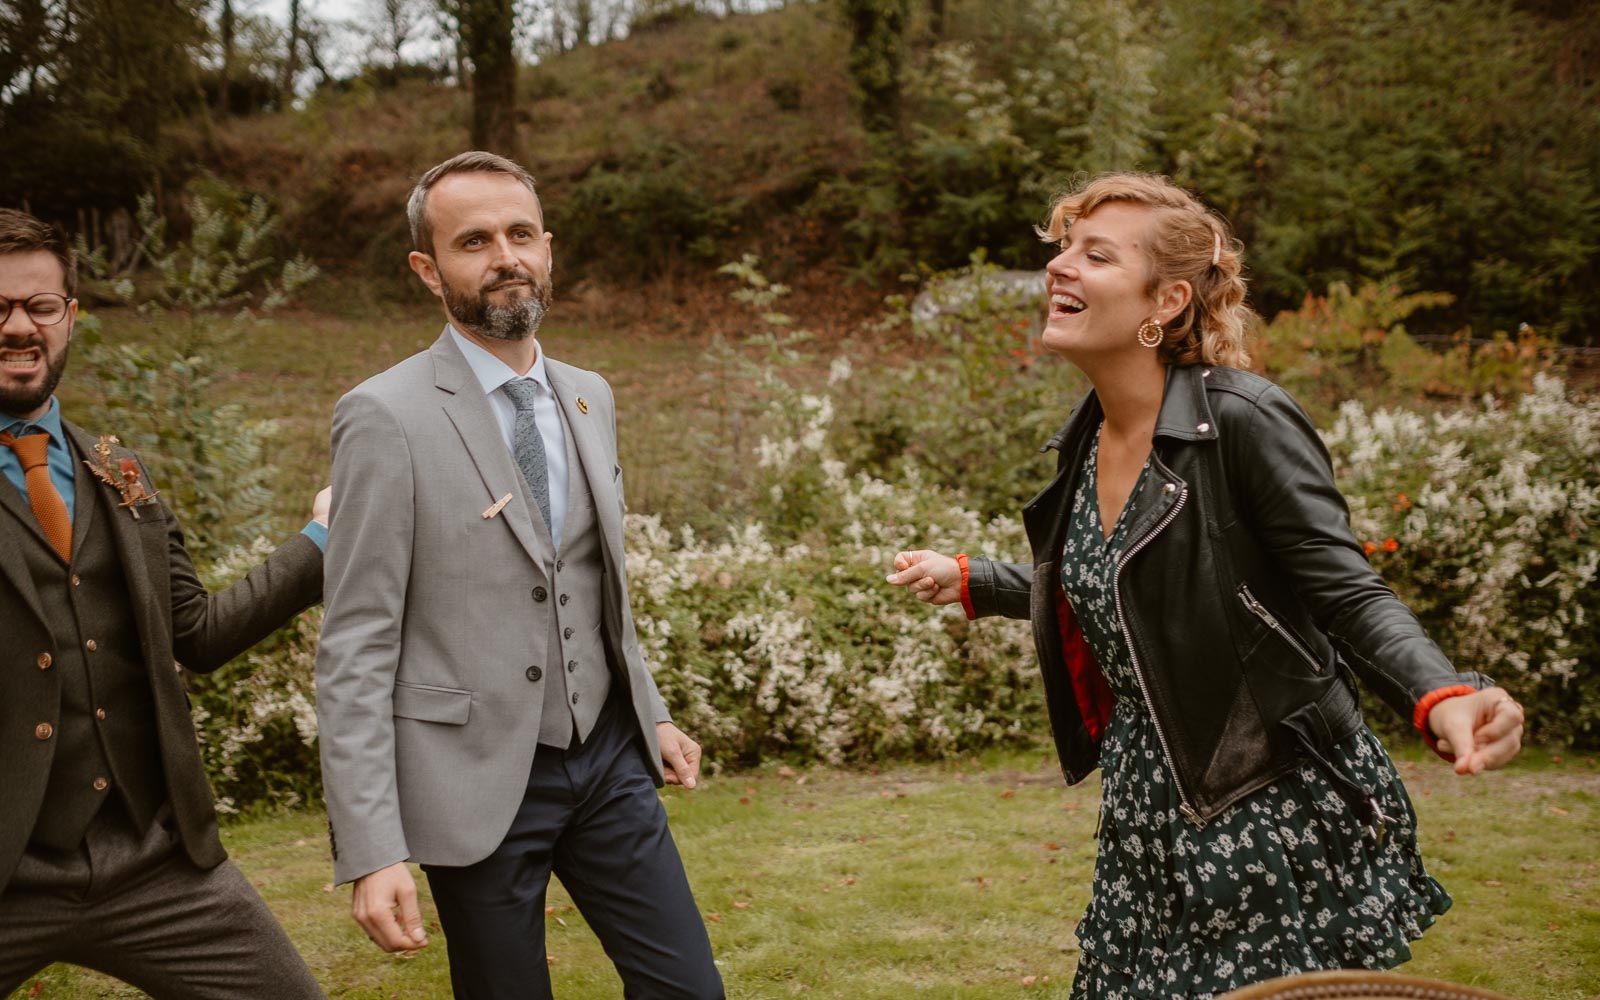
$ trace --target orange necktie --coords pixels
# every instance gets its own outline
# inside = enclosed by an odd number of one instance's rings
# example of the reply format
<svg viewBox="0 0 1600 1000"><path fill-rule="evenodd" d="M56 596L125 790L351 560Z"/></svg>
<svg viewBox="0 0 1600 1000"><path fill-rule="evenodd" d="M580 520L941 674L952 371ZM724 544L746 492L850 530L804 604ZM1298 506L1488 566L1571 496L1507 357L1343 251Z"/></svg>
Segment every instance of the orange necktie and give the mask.
<svg viewBox="0 0 1600 1000"><path fill-rule="evenodd" d="M43 431L18 438L7 432L0 432L0 444L8 446L16 453L24 472L24 478L31 506L47 539L63 560L70 562L71 523L65 503L50 477L47 455L49 435Z"/></svg>

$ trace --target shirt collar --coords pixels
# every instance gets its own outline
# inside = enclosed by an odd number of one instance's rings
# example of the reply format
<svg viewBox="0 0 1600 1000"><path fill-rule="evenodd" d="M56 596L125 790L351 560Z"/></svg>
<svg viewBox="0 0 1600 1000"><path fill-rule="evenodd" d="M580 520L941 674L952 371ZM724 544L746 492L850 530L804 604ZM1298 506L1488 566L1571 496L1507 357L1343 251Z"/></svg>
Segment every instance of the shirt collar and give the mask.
<svg viewBox="0 0 1600 1000"><path fill-rule="evenodd" d="M521 376L503 361L479 345L466 338L451 324L447 324L447 329L486 395L491 394L507 382L526 377L537 381L544 390L554 392L548 377L542 346L538 348L535 362L525 377Z"/></svg>
<svg viewBox="0 0 1600 1000"><path fill-rule="evenodd" d="M48 433L58 444L65 445L65 441L60 403L56 397L52 396L46 413L33 421L0 414L0 431L10 432L15 435L26 428L35 427Z"/></svg>

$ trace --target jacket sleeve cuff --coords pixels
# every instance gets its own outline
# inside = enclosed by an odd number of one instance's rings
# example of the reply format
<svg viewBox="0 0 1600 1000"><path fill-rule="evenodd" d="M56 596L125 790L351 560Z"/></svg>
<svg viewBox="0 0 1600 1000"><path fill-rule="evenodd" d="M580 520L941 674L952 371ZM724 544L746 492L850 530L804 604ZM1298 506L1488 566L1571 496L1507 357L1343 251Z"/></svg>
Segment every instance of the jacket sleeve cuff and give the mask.
<svg viewBox="0 0 1600 1000"><path fill-rule="evenodd" d="M965 553L954 556L960 571L960 602L968 620L976 620L978 616L972 603L969 585L970 574L968 557Z"/></svg>
<svg viewBox="0 0 1600 1000"><path fill-rule="evenodd" d="M1459 684L1440 688L1430 691L1419 700L1413 712L1413 724L1419 732L1427 746L1447 761L1453 761L1455 756L1440 751L1437 745L1437 739L1428 727L1428 716L1432 709L1440 702L1452 697L1473 694L1477 689L1469 685Z"/></svg>

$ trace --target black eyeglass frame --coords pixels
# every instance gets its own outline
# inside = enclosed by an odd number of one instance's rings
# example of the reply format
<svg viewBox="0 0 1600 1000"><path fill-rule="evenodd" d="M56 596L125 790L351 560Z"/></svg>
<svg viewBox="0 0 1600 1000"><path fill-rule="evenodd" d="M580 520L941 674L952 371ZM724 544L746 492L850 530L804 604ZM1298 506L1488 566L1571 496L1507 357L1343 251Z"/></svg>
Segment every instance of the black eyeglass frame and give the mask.
<svg viewBox="0 0 1600 1000"><path fill-rule="evenodd" d="M39 327L51 327L60 323L70 311L71 304L77 302L75 298L52 292L39 292L22 299L10 299L0 298L0 328L8 322L14 306L21 303L24 313ZM41 319L36 315L32 304L41 298L61 300L60 313L53 319Z"/></svg>

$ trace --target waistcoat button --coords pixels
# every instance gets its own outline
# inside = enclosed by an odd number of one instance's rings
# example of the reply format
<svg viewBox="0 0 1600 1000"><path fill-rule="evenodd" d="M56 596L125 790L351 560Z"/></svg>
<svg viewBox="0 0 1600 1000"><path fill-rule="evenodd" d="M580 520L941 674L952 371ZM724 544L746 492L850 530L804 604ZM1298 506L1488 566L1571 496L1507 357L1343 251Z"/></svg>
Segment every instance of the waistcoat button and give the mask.
<svg viewBox="0 0 1600 1000"><path fill-rule="evenodd" d="M568 603L569 595L565 594L561 594L559 598L559 603L564 606Z"/></svg>
<svg viewBox="0 0 1600 1000"><path fill-rule="evenodd" d="M95 712L95 716L97 720L104 721L107 716L107 714L104 708L97 708Z"/></svg>
<svg viewBox="0 0 1600 1000"><path fill-rule="evenodd" d="M47 651L39 653L36 659L36 665L41 670L50 668L53 661L50 653Z"/></svg>
<svg viewBox="0 0 1600 1000"><path fill-rule="evenodd" d="M92 784L95 791L104 791L109 787L109 783L105 777L97 777Z"/></svg>
<svg viewBox="0 0 1600 1000"><path fill-rule="evenodd" d="M35 727L34 734L37 739L42 741L50 739L53 734L53 726L47 722L41 722Z"/></svg>
<svg viewBox="0 0 1600 1000"><path fill-rule="evenodd" d="M563 631L563 638L570 640L574 634L574 630L570 627L566 627Z"/></svg>
<svg viewBox="0 0 1600 1000"><path fill-rule="evenodd" d="M90 639L85 642L85 647L88 651L93 652L98 648L96 640Z"/></svg>
<svg viewBox="0 0 1600 1000"><path fill-rule="evenodd" d="M569 673L575 672L577 668L577 663L574 659L567 662L567 669Z"/></svg>
<svg viewBox="0 0 1600 1000"><path fill-rule="evenodd" d="M572 693L571 700L573 705L577 705L580 699L579 693Z"/></svg>
<svg viewBox="0 0 1600 1000"><path fill-rule="evenodd" d="M542 677L542 670L536 665L528 667L524 674L530 682L538 682Z"/></svg>

